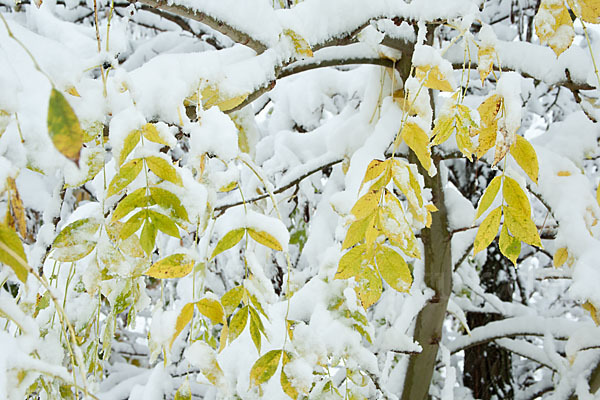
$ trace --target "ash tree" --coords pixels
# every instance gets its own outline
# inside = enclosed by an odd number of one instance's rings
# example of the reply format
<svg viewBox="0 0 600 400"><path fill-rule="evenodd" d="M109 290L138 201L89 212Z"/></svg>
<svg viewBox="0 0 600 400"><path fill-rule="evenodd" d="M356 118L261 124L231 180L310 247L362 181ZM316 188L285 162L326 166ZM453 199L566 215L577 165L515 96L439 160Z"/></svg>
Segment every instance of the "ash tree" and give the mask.
<svg viewBox="0 0 600 400"><path fill-rule="evenodd" d="M395 399L594 398L600 385L600 224L598 117L600 0L370 0L144 0L128 2L113 0L0 0L0 324L0 399Z"/></svg>

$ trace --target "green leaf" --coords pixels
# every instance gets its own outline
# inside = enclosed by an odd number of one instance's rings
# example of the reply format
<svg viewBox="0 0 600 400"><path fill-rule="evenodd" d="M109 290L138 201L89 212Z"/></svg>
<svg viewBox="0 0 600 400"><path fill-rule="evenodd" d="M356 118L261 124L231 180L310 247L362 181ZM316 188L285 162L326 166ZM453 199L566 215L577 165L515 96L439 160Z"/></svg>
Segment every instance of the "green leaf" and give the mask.
<svg viewBox="0 0 600 400"><path fill-rule="evenodd" d="M222 325L225 321L225 313L222 305L216 300L208 297L200 300L196 302L196 306L201 314L207 317L215 324L221 323Z"/></svg>
<svg viewBox="0 0 600 400"><path fill-rule="evenodd" d="M7 225L0 223L0 262L10 267L15 273L18 279L25 283L27 279L28 269L24 266L27 265L27 261L23 246L16 232Z"/></svg>
<svg viewBox="0 0 600 400"><path fill-rule="evenodd" d="M80 151L83 145L83 141L84 133L80 126L79 121L72 108L61 92L53 88L50 95L48 108L47 121L48 134L57 150L66 157L78 164L80 155Z"/></svg>
<svg viewBox="0 0 600 400"><path fill-rule="evenodd" d="M251 385L256 386L268 381L272 377L276 371L283 351L281 350L271 350L257 360L252 367L250 374Z"/></svg>
<svg viewBox="0 0 600 400"><path fill-rule="evenodd" d="M221 299L221 303L227 315L233 313L240 303L242 299L244 291L244 287L240 285L233 288L224 294Z"/></svg>
<svg viewBox="0 0 600 400"><path fill-rule="evenodd" d="M189 222L188 214L185 208L182 204L179 198L173 193L167 190L160 188L156 187L152 187L150 190L151 197L155 204L156 204L168 211L172 215Z"/></svg>
<svg viewBox="0 0 600 400"><path fill-rule="evenodd" d="M277 251L281 251L282 247L275 237L266 232L262 231L258 231L251 228L247 228L248 233L252 239L265 246Z"/></svg>
<svg viewBox="0 0 600 400"><path fill-rule="evenodd" d="M502 254L508 258L516 267L516 262L521 250L521 244L520 240L510 235L505 225L504 225L501 230L499 241L499 248Z"/></svg>
<svg viewBox="0 0 600 400"><path fill-rule="evenodd" d="M180 278L188 275L192 270L194 265L194 261L189 255L178 253L166 257L158 261L151 266L149 270L145 272L145 275L158 279L175 278Z"/></svg>
<svg viewBox="0 0 600 400"><path fill-rule="evenodd" d="M476 254L489 246L496 236L498 232L499 227L502 214L501 207L497 207L497 208L490 212L488 216L483 220L479 228L474 241L474 254Z"/></svg>
<svg viewBox="0 0 600 400"><path fill-rule="evenodd" d="M513 179L507 176L505 176L503 187L503 195L504 199L509 207L513 208L513 211L520 213L529 218L531 214L530 204L527 196L519 184Z"/></svg>
<svg viewBox="0 0 600 400"><path fill-rule="evenodd" d="M148 210L148 214L154 223L157 229L168 235L176 238L180 238L179 230L176 224L172 219L165 215L157 212L153 210Z"/></svg>
<svg viewBox="0 0 600 400"><path fill-rule="evenodd" d="M128 162L121 167L119 171L111 181L107 193L107 198L119 192L132 182L138 175L142 171L143 163L141 159L135 159Z"/></svg>
<svg viewBox="0 0 600 400"><path fill-rule="evenodd" d="M542 248L542 244L536 226L529 215L525 215L509 206L504 208L505 223L512 234L520 240L528 244Z"/></svg>
<svg viewBox="0 0 600 400"><path fill-rule="evenodd" d="M538 161L536 153L533 147L527 139L519 135L516 135L516 140L511 147L510 153L518 164L533 182L537 184L539 169Z"/></svg>
<svg viewBox="0 0 600 400"><path fill-rule="evenodd" d="M182 186L182 181L175 168L169 162L162 158L157 156L150 156L145 158L147 164L150 170L157 176L162 179L173 183L177 185Z"/></svg>
<svg viewBox="0 0 600 400"><path fill-rule="evenodd" d="M194 303L187 303L182 309L177 319L175 327L175 332L173 335L169 344L169 349L171 348L174 341L179 335L188 323L192 320L194 311Z"/></svg>
<svg viewBox="0 0 600 400"><path fill-rule="evenodd" d="M160 133L154 124L148 123L141 128L142 133L144 137L145 138L153 142L161 144L166 146L170 146L169 145L166 140L162 137Z"/></svg>
<svg viewBox="0 0 600 400"><path fill-rule="evenodd" d="M380 246L376 255L377 266L382 277L391 287L400 292L406 292L410 289L412 282L412 276L408 267L408 266L402 256L391 248L386 246Z"/></svg>
<svg viewBox="0 0 600 400"><path fill-rule="evenodd" d="M241 334L245 327L248 319L249 313L249 306L245 306L236 313L232 318L229 325L229 340L230 342L234 340Z"/></svg>
<svg viewBox="0 0 600 400"><path fill-rule="evenodd" d="M140 235L140 243L142 248L147 255L150 255L154 249L156 240L157 232L157 228L154 222L150 219L146 219L142 231Z"/></svg>
<svg viewBox="0 0 600 400"><path fill-rule="evenodd" d="M217 255L229 249L239 243L243 237L246 230L246 228L238 228L227 233L217 244L215 248L212 253L211 258L212 259Z"/></svg>
<svg viewBox="0 0 600 400"><path fill-rule="evenodd" d="M97 241L95 237L96 233L100 227L100 222L89 218L85 218L74 222L65 227L56 238L53 244L53 250L52 257L58 261L69 262L76 261L88 255L95 248Z"/></svg>
<svg viewBox="0 0 600 400"><path fill-rule="evenodd" d="M144 221L147 217L147 210L141 210L128 219L123 225L120 230L119 235L120 240L124 240L131 236L134 233L138 231Z"/></svg>
<svg viewBox="0 0 600 400"><path fill-rule="evenodd" d="M352 277L356 277L360 273L361 267L366 249L366 244L362 244L353 248L344 254L341 258L338 265L338 269L335 275L335 279L347 279Z"/></svg>
<svg viewBox="0 0 600 400"><path fill-rule="evenodd" d="M133 150L139 142L140 138L140 130L135 130L130 132L124 140L123 147L120 153L119 158L119 166L121 166L125 161L127 157Z"/></svg>
<svg viewBox="0 0 600 400"><path fill-rule="evenodd" d="M495 176L492 180L484 192L480 199L475 219L477 219L491 206L497 195L499 191L501 183L501 176Z"/></svg>
<svg viewBox="0 0 600 400"><path fill-rule="evenodd" d="M153 203L152 199L148 196L146 196L146 188L144 187L139 189L138 189L126 196L124 199L119 202L112 215L112 221L118 220L124 217L136 208L143 208L152 205Z"/></svg>

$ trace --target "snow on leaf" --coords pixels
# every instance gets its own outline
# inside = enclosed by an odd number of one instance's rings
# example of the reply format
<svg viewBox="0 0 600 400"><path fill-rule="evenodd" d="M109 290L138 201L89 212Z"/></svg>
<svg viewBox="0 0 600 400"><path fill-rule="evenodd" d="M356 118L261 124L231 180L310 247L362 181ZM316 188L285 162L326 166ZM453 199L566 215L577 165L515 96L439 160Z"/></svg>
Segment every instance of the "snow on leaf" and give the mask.
<svg viewBox="0 0 600 400"><path fill-rule="evenodd" d="M27 279L28 272L26 268L22 263L26 263L27 261L23 246L16 232L8 226L0 222L0 262L10 267L15 273L18 279L25 283Z"/></svg>
<svg viewBox="0 0 600 400"><path fill-rule="evenodd" d="M156 228L162 232L168 235L176 238L180 238L179 230L176 224L172 219L165 215L150 209L146 212L148 212L148 216L152 221Z"/></svg>
<svg viewBox="0 0 600 400"><path fill-rule="evenodd" d="M313 57L313 53L309 44L304 38L294 31L289 29L284 29L283 34L287 36L291 39L296 53L301 56L306 57Z"/></svg>
<svg viewBox="0 0 600 400"><path fill-rule="evenodd" d="M275 237L266 232L262 231L258 231L251 228L247 228L247 233L248 231L249 236L257 242L265 246L277 251L282 251L282 247Z"/></svg>
<svg viewBox="0 0 600 400"><path fill-rule="evenodd" d="M516 134L516 140L510 148L510 153L518 164L533 182L537 184L539 168L537 156L533 147L526 138Z"/></svg>
<svg viewBox="0 0 600 400"><path fill-rule="evenodd" d="M177 185L182 186L182 181L175 168L168 162L164 159L160 157L156 156L150 156L145 158L147 164L149 169L157 176L162 179L173 183Z"/></svg>
<svg viewBox="0 0 600 400"><path fill-rule="evenodd" d="M387 169L389 165L388 161L384 161L376 159L374 159L368 165L362 182L359 191L364 184L377 178Z"/></svg>
<svg viewBox="0 0 600 400"><path fill-rule="evenodd" d="M486 126L492 126L502 106L503 100L501 96L497 94L493 94L484 100L478 107L478 112L480 116L481 122Z"/></svg>
<svg viewBox="0 0 600 400"><path fill-rule="evenodd" d="M180 199L176 195L169 191L161 188L155 187L150 187L150 196L154 203L166 210L170 212L171 215L185 221L189 222L189 218L186 210L183 206Z"/></svg>
<svg viewBox="0 0 600 400"><path fill-rule="evenodd" d="M488 247L497 235L500 222L502 214L501 207L497 207L496 209L492 210L488 216L483 220L478 230L474 242L473 249L474 255L481 251Z"/></svg>
<svg viewBox="0 0 600 400"><path fill-rule="evenodd" d="M452 114L445 114L436 119L432 134L432 138L431 145L438 145L446 141L451 135L454 129L454 122L455 116Z"/></svg>
<svg viewBox="0 0 600 400"><path fill-rule="evenodd" d="M54 241L52 257L59 261L67 262L76 261L88 255L95 248L97 241L95 235L100 227L100 223L94 219L86 218L74 222L66 226L59 234Z"/></svg>
<svg viewBox="0 0 600 400"><path fill-rule="evenodd" d="M119 202L112 215L112 220L116 221L124 217L136 208L143 208L153 204L154 203L150 197L146 195L146 188L145 187L138 189L128 195L122 200Z"/></svg>
<svg viewBox="0 0 600 400"><path fill-rule="evenodd" d="M573 23L567 9L562 1L559 2L547 0L543 0L534 19L536 33L539 38L541 43L549 45L555 53L557 57L568 48L570 47L574 37Z"/></svg>
<svg viewBox="0 0 600 400"><path fill-rule="evenodd" d="M499 191L501 184L501 176L495 176L492 180L486 189L481 197L478 205L475 219L477 219L491 206L497 195Z"/></svg>
<svg viewBox="0 0 600 400"><path fill-rule="evenodd" d="M215 324L224 323L225 319L225 312L222 305L218 301L214 299L209 297L205 297L195 303L197 308L200 313L208 318Z"/></svg>
<svg viewBox="0 0 600 400"><path fill-rule="evenodd" d="M357 221L353 222L348 229L347 233L342 245L342 249L347 249L351 247L360 241L364 239L368 227L373 226L376 216L375 212L367 217Z"/></svg>
<svg viewBox="0 0 600 400"><path fill-rule="evenodd" d="M408 266L402 256L391 248L386 246L380 246L376 254L376 260L378 269L382 277L391 287L400 292L406 292L409 290L412 283L412 276L408 267Z"/></svg>
<svg viewBox="0 0 600 400"><path fill-rule="evenodd" d="M239 228L229 232L225 235L223 237L217 244L211 255L211 259L217 255L229 249L239 243L243 237L245 232L246 232L246 228Z"/></svg>
<svg viewBox="0 0 600 400"><path fill-rule="evenodd" d="M192 400L192 395L190 386L189 381L190 380L186 379L185 380L180 386L176 392L175 395L174 400Z"/></svg>
<svg viewBox="0 0 600 400"><path fill-rule="evenodd" d="M50 95L48 109L47 121L48 133L54 145L59 152L69 159L73 161L78 165L80 155L80 151L83 145L83 138L84 134L77 117L72 108L61 92L53 88Z"/></svg>
<svg viewBox="0 0 600 400"><path fill-rule="evenodd" d="M10 206L13 215L15 219L15 223L17 230L23 239L27 236L27 227L26 222L25 211L24 206L17 189L16 183L14 178L10 177L6 179L6 184L8 188L10 202Z"/></svg>
<svg viewBox="0 0 600 400"><path fill-rule="evenodd" d="M492 72L494 64L495 51L494 47L488 46L481 46L478 50L478 70L482 84L483 85L488 75Z"/></svg>
<svg viewBox="0 0 600 400"><path fill-rule="evenodd" d="M126 221L121 228L119 232L119 238L123 240L127 239L129 237L134 233L138 231L144 221L147 217L147 210L142 210L135 214Z"/></svg>
<svg viewBox="0 0 600 400"><path fill-rule="evenodd" d="M224 112L233 109L245 101L249 94L247 93L232 97L225 97L221 94L216 86L212 85L208 85L201 90L201 95L204 102L204 109L208 109L213 106L217 106L220 110Z"/></svg>
<svg viewBox="0 0 600 400"><path fill-rule="evenodd" d="M424 169L431 173L430 169L432 165L431 156L431 152L429 142L429 138L427 134L420 126L413 122L407 122L404 126L401 132L401 136L411 150L413 150Z"/></svg>
<svg viewBox="0 0 600 400"><path fill-rule="evenodd" d="M363 307L366 309L377 302L381 296L383 288L380 276L372 267L366 266L361 269L356 279L356 285L355 289Z"/></svg>
<svg viewBox="0 0 600 400"><path fill-rule="evenodd" d="M168 142L163 138L158 130L154 124L148 123L141 127L141 131L144 137L145 138L151 141L165 146L169 146Z"/></svg>
<svg viewBox="0 0 600 400"><path fill-rule="evenodd" d="M107 198L119 192L132 182L138 175L142 171L143 163L141 159L135 159L128 162L121 167L119 171L110 182L109 187L107 193Z"/></svg>
<svg viewBox="0 0 600 400"><path fill-rule="evenodd" d="M221 297L221 303L225 311L227 316L233 313L240 303L242 299L244 293L244 289L242 285L234 287L227 292Z"/></svg>
<svg viewBox="0 0 600 400"><path fill-rule="evenodd" d="M600 1L596 0L567 0L568 5L573 11L577 17L581 18L583 21L591 23L596 24L600 23Z"/></svg>
<svg viewBox="0 0 600 400"><path fill-rule="evenodd" d="M425 65L416 67L415 74L417 79L422 82L425 87L442 91L453 91L453 88L449 81L447 76L442 73L437 65L435 66Z"/></svg>
<svg viewBox="0 0 600 400"><path fill-rule="evenodd" d="M250 377L251 385L254 386L259 385L268 381L275 373L278 367L281 356L283 352L282 350L271 350L258 359L254 364L251 369L250 373Z"/></svg>
<svg viewBox="0 0 600 400"><path fill-rule="evenodd" d="M180 253L176 253L162 259L153 264L144 274L157 279L161 279L180 278L188 275L192 271L194 264L194 260L188 255Z"/></svg>
<svg viewBox="0 0 600 400"><path fill-rule="evenodd" d="M521 244L520 240L510 235L505 225L501 230L498 246L502 254L508 258L516 267L516 262L521 250Z"/></svg>

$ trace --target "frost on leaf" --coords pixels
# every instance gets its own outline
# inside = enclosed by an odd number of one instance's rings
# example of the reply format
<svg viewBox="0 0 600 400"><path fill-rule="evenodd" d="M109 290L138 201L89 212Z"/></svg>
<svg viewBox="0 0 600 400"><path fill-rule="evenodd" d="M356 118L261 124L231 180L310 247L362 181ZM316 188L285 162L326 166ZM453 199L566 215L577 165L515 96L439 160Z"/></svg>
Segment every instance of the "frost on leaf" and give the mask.
<svg viewBox="0 0 600 400"><path fill-rule="evenodd" d="M534 20L536 32L542 44L546 44L551 47L557 56L570 47L574 37L573 23L567 9L562 1L544 0L541 4Z"/></svg>

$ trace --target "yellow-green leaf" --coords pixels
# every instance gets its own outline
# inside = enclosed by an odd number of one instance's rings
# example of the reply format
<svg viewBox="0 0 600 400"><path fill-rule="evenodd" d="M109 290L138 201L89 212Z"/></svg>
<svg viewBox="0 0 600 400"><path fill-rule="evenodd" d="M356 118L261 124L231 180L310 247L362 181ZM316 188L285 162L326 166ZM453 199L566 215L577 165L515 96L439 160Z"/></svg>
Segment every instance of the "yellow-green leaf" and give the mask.
<svg viewBox="0 0 600 400"><path fill-rule="evenodd" d="M249 306L245 306L237 312L232 318L229 325L229 341L231 342L237 338L242 332L246 326L249 314Z"/></svg>
<svg viewBox="0 0 600 400"><path fill-rule="evenodd" d="M501 176L497 176L492 179L489 185L485 190L479 202L475 219L477 219L491 206L497 195L499 191L501 183Z"/></svg>
<svg viewBox="0 0 600 400"><path fill-rule="evenodd" d="M400 292L406 292L410 289L412 282L412 276L407 264L400 254L389 247L385 246L381 246L376 253L376 260L378 269L382 277L391 287Z"/></svg>
<svg viewBox="0 0 600 400"><path fill-rule="evenodd" d="M124 141L122 149L119 156L119 166L121 166L125 161L127 157L133 150L137 145L140 139L140 130L132 130L127 136Z"/></svg>
<svg viewBox="0 0 600 400"><path fill-rule="evenodd" d="M15 273L18 279L25 283L27 279L28 270L23 263L27 265L27 261L23 246L16 232L8 226L0 222L0 262L10 267Z"/></svg>
<svg viewBox="0 0 600 400"><path fill-rule="evenodd" d="M452 85L451 85L446 76L444 76L437 65L432 67L428 65L424 66L417 66L415 73L417 79L422 82L424 86L428 88L435 89L443 91L453 91Z"/></svg>
<svg viewBox="0 0 600 400"><path fill-rule="evenodd" d="M156 240L157 233L157 229L156 225L152 219L146 219L140 235L140 244L142 248L147 255L150 255L154 249Z"/></svg>
<svg viewBox="0 0 600 400"><path fill-rule="evenodd" d="M161 144L167 146L169 145L166 140L162 137L160 133L154 124L148 123L141 128L142 133L144 137L145 138L153 142Z"/></svg>
<svg viewBox="0 0 600 400"><path fill-rule="evenodd" d="M251 228L247 228L247 231L251 238L263 245L277 251L282 251L282 246L277 239L268 233L263 231L258 231Z"/></svg>
<svg viewBox="0 0 600 400"><path fill-rule="evenodd" d="M112 221L116 221L124 217L136 208L143 208L153 204L150 198L146 196L146 188L145 187L136 190L128 195L122 200L119 202L112 215Z"/></svg>
<svg viewBox="0 0 600 400"><path fill-rule="evenodd" d="M175 278L180 278L188 275L192 270L194 265L194 261L189 255L178 253L166 257L158 261L151 266L149 270L145 272L145 275L158 279Z"/></svg>
<svg viewBox="0 0 600 400"><path fill-rule="evenodd" d="M188 323L192 320L194 311L194 303L187 303L182 309L176 321L175 329L175 333L173 335L169 344L170 349L174 341L179 335Z"/></svg>
<svg viewBox="0 0 600 400"><path fill-rule="evenodd" d="M185 380L178 389L175 394L174 400L192 400L192 395L190 386L189 381L190 380L186 379Z"/></svg>
<svg viewBox="0 0 600 400"><path fill-rule="evenodd" d="M217 244L211 255L211 259L217 255L231 248L241 241L247 228L238 228L227 233Z"/></svg>
<svg viewBox="0 0 600 400"><path fill-rule="evenodd" d="M196 306L201 314L207 317L215 324L219 323L223 324L225 320L225 313L222 305L217 300L207 297L196 302Z"/></svg>
<svg viewBox="0 0 600 400"><path fill-rule="evenodd" d="M377 190L371 190L361 197L359 199L352 208L351 212L355 217L358 220L365 218L375 212L378 207L381 195L381 191Z"/></svg>
<svg viewBox="0 0 600 400"><path fill-rule="evenodd" d="M233 288L224 294L221 299L221 303L227 315L233 313L240 303L242 299L244 293L244 289L241 285Z"/></svg>
<svg viewBox="0 0 600 400"><path fill-rule="evenodd" d="M553 263L556 268L558 268L562 266L567 260L569 255L566 247L562 247L557 250L556 251L553 257Z"/></svg>
<svg viewBox="0 0 600 400"><path fill-rule="evenodd" d="M173 183L177 185L182 186L182 181L175 168L169 162L162 158L157 156L150 156L145 158L147 164L149 169L157 176L162 179Z"/></svg>
<svg viewBox="0 0 600 400"><path fill-rule="evenodd" d="M516 140L511 147L510 153L518 164L534 183L537 183L539 168L537 156L533 146L523 137L519 135L516 135Z"/></svg>
<svg viewBox="0 0 600 400"><path fill-rule="evenodd" d="M126 221L121 228L119 232L119 238L123 240L127 239L129 237L134 233L138 231L144 221L147 217L147 210L141 210L135 214Z"/></svg>
<svg viewBox="0 0 600 400"><path fill-rule="evenodd" d="M168 235L176 238L180 238L179 230L177 226L173 220L169 217L161 213L159 213L153 210L148 210L148 215L154 223L157 229Z"/></svg>
<svg viewBox="0 0 600 400"><path fill-rule="evenodd" d="M6 185L8 189L9 194L10 208L12 211L14 217L17 230L24 239L27 235L27 229L26 222L25 209L22 201L19 195L15 179L9 176L6 180Z"/></svg>
<svg viewBox="0 0 600 400"><path fill-rule="evenodd" d="M454 123L454 114L447 114L443 115L436 120L434 128L432 134L432 145L438 145L444 142L449 138L453 131Z"/></svg>
<svg viewBox="0 0 600 400"><path fill-rule="evenodd" d="M251 368L250 375L251 386L256 386L268 381L275 373L279 364L280 359L282 354L282 350L271 350L258 359Z"/></svg>
<svg viewBox="0 0 600 400"><path fill-rule="evenodd" d="M379 210L379 225L383 232L389 240L399 247L407 256L417 258L421 257L415 236L407 219L402 205L395 195L386 191L385 198L385 206Z"/></svg>
<svg viewBox="0 0 600 400"><path fill-rule="evenodd" d="M255 310L252 314L253 309L254 308L250 307L251 312L250 313L250 319L249 330L251 338L259 354L260 354L261 344L260 319Z"/></svg>
<svg viewBox="0 0 600 400"><path fill-rule="evenodd" d="M61 92L53 88L50 95L48 108L47 121L48 134L57 150L66 157L78 164L80 155L80 151L83 145L83 141L84 133L81 127L78 119L72 108Z"/></svg>
<svg viewBox="0 0 600 400"><path fill-rule="evenodd" d="M280 382L282 389L286 395L287 395L294 400L298 398L299 394L299 393L294 387L291 383L286 373L282 370L280 378Z"/></svg>
<svg viewBox="0 0 600 400"><path fill-rule="evenodd" d="M112 180L109 185L107 193L107 198L119 192L133 181L138 175L142 171L143 163L141 159L135 159L128 162L121 167L119 171Z"/></svg>
<svg viewBox="0 0 600 400"><path fill-rule="evenodd" d="M404 125L401 134L403 139L411 150L415 153L421 164L425 170L429 171L432 163L431 158L431 152L429 144L429 138L427 134L420 126L413 122L409 122Z"/></svg>
<svg viewBox="0 0 600 400"><path fill-rule="evenodd" d="M549 0L543 0L534 19L536 33L539 38L541 43L549 45L555 53L557 57L568 48L570 47L574 37L573 23L567 9L562 1L558 2Z"/></svg>
<svg viewBox="0 0 600 400"><path fill-rule="evenodd" d="M527 196L519 184L513 179L505 175L503 186L503 196L505 201L508 206L512 208L514 212L517 212L529 218L531 214L531 210L529 201Z"/></svg>
<svg viewBox="0 0 600 400"><path fill-rule="evenodd" d="M378 301L381 296L383 288L380 276L375 270L370 267L363 267L356 279L357 285L355 289L363 307L366 309Z"/></svg>
<svg viewBox="0 0 600 400"><path fill-rule="evenodd" d="M511 207L504 207L504 215L505 223L510 231L515 237L524 242L533 246L542 247L541 240L538 233L536 225L534 224L529 215L526 216Z"/></svg>
<svg viewBox="0 0 600 400"><path fill-rule="evenodd" d="M499 248L502 254L508 258L516 267L516 262L521 250L521 244L520 240L510 235L505 225L504 225L501 230L499 241Z"/></svg>
<svg viewBox="0 0 600 400"><path fill-rule="evenodd" d="M479 228L474 241L474 255L481 251L488 247L497 235L502 213L501 211L501 207L499 207L490 212L490 213L482 222Z"/></svg>
<svg viewBox="0 0 600 400"><path fill-rule="evenodd" d="M100 227L100 222L89 218L85 218L74 222L65 227L56 238L53 244L53 249L52 258L60 261L69 262L76 261L88 255L95 248L97 241L95 237L96 233Z"/></svg>
<svg viewBox="0 0 600 400"><path fill-rule="evenodd" d="M346 236L342 245L342 249L346 249L351 247L355 244L364 239L367 229L370 225L371 227L375 220L375 212L372 215L360 220L353 222L350 226L347 232Z"/></svg>
<svg viewBox="0 0 600 400"><path fill-rule="evenodd" d="M347 252L341 257L338 265L338 269L335 275L335 279L346 279L357 276L361 270L361 266L364 254L366 249L366 245L362 244L353 248Z"/></svg>

